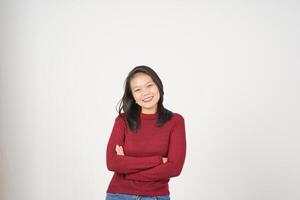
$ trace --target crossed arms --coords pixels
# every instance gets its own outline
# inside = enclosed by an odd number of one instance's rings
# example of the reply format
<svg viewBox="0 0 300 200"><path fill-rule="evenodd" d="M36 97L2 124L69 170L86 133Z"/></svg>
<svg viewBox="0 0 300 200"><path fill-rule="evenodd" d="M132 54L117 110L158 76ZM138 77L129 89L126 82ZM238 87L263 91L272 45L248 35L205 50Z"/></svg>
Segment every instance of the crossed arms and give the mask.
<svg viewBox="0 0 300 200"><path fill-rule="evenodd" d="M182 170L185 158L186 152L186 141L184 120L182 116L177 115L175 119L175 124L172 130L169 143L168 156L167 158L157 155L150 156L144 157L139 157L129 156L125 155L122 147L124 142L125 136L125 121L121 117L117 117L115 121L111 135L107 146L106 157L107 168L111 171L119 173L124 174L126 179L132 180L143 181L155 181L164 180L168 179L172 177L179 176Z"/></svg>

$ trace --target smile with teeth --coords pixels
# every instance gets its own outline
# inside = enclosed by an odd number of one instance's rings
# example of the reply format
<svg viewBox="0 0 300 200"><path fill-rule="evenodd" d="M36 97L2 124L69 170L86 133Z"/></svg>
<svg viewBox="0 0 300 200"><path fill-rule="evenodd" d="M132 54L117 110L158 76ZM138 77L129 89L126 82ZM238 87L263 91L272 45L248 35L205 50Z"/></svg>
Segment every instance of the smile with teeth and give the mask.
<svg viewBox="0 0 300 200"><path fill-rule="evenodd" d="M152 96L150 97L149 97L145 99L143 99L144 102L148 102L152 100L153 98L153 96Z"/></svg>

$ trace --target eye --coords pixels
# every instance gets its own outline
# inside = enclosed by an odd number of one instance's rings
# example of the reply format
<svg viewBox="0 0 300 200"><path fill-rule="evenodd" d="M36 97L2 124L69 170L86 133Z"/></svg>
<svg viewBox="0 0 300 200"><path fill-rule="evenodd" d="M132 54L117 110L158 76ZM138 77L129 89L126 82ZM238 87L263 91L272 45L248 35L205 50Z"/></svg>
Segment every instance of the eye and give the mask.
<svg viewBox="0 0 300 200"><path fill-rule="evenodd" d="M140 91L140 89L136 89L136 90L133 91L136 92Z"/></svg>
<svg viewBox="0 0 300 200"><path fill-rule="evenodd" d="M153 84L149 84L148 87L153 86Z"/></svg>

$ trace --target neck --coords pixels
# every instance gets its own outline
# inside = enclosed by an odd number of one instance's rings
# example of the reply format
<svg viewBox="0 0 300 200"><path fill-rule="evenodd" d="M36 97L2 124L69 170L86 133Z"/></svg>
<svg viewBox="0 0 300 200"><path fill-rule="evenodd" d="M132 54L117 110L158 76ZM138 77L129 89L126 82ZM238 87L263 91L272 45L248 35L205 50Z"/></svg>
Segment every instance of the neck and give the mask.
<svg viewBox="0 0 300 200"><path fill-rule="evenodd" d="M153 110L142 110L141 113L146 114L155 114L157 111L157 109Z"/></svg>

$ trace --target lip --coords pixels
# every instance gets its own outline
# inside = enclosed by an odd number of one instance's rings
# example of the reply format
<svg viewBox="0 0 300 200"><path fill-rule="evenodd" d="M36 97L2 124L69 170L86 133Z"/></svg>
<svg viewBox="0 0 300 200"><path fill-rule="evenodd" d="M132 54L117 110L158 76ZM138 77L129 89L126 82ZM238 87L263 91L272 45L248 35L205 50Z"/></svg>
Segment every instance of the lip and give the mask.
<svg viewBox="0 0 300 200"><path fill-rule="evenodd" d="M148 97L147 97L141 100L145 101L145 99L152 98L155 96L150 96Z"/></svg>

